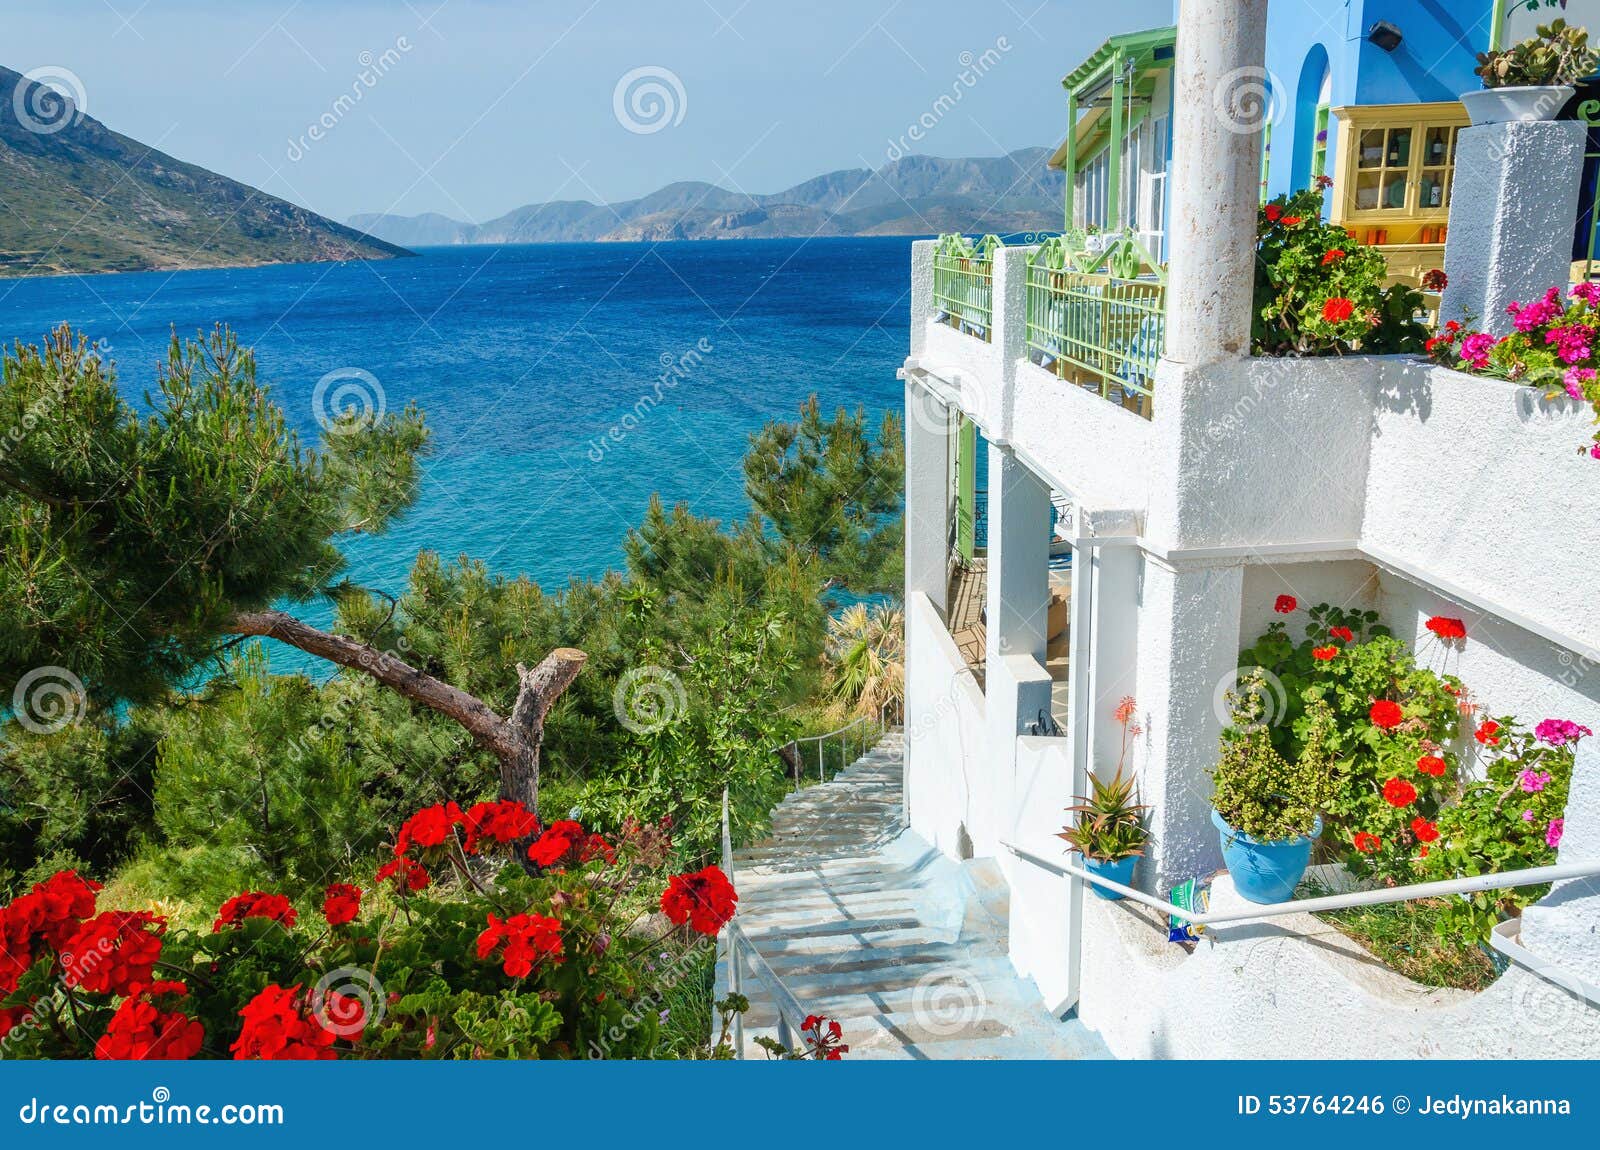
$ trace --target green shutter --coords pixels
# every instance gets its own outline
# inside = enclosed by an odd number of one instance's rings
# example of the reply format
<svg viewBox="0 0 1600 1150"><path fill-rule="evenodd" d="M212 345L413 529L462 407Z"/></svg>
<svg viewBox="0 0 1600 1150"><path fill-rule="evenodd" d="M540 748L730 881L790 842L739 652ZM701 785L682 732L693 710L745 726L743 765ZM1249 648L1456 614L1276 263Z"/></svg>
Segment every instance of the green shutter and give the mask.
<svg viewBox="0 0 1600 1150"><path fill-rule="evenodd" d="M962 416L957 436L956 475L956 504L957 552L963 562L969 562L974 558L975 540L975 500L976 426L968 417Z"/></svg>

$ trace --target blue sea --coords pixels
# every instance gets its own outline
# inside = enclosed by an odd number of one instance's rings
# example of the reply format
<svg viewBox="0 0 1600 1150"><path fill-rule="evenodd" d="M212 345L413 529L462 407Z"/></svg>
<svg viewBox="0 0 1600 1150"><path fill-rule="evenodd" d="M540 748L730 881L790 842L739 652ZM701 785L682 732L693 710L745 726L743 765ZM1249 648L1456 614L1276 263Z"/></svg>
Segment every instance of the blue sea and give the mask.
<svg viewBox="0 0 1600 1150"><path fill-rule="evenodd" d="M875 420L902 400L895 372L906 352L910 239L868 238L440 248L389 261L0 281L0 339L34 342L63 321L101 342L131 400L151 386L172 329L185 336L226 323L257 353L259 374L307 442L320 437L318 413L347 403L396 411L413 401L423 407L434 436L419 500L388 534L348 542L351 579L390 592L400 591L418 550L477 557L501 573L528 575L550 590L621 564L624 533L639 521L652 494L725 521L747 513L740 463L749 435L769 420L793 418L802 399L815 392L825 407L863 405Z"/></svg>

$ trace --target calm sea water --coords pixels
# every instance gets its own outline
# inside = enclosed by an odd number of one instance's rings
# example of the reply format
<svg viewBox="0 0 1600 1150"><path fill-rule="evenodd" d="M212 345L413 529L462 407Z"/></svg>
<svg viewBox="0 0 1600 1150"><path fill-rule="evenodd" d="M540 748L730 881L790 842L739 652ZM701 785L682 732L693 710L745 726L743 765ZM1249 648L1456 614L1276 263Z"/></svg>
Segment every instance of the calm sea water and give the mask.
<svg viewBox="0 0 1600 1150"><path fill-rule="evenodd" d="M445 248L394 261L0 281L0 338L35 341L62 320L104 342L131 399L150 386L172 328L185 335L226 322L257 352L260 375L304 437L317 437L318 381L339 372L321 391L323 411L344 388L348 402L377 397L392 411L413 400L425 409L435 437L418 503L386 536L350 542L351 577L368 585L398 592L419 548L475 556L504 573L525 573L549 588L620 564L622 536L640 519L652 493L725 521L745 513L740 462L749 435L769 419L791 417L807 394L817 393L826 407L863 405L875 418L901 402L895 371L905 356L910 240L876 238Z"/></svg>

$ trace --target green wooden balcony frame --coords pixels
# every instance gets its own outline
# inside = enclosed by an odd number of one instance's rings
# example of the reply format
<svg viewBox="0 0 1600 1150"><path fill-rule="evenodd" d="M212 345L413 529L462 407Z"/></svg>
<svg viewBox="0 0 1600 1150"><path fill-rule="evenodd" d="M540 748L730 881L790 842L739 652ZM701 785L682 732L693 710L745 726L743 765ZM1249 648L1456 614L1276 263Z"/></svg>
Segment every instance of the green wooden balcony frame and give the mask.
<svg viewBox="0 0 1600 1150"><path fill-rule="evenodd" d="M985 342L991 341L993 332L993 252L1004 244L992 233L973 242L959 233L940 236L933 258L933 300L938 320Z"/></svg>
<svg viewBox="0 0 1600 1150"><path fill-rule="evenodd" d="M1119 239L1095 255L1073 251L1072 237L1044 241L1027 259L1026 296L1027 345L1030 357L1062 379L1076 383L1149 419L1151 413L1155 369L1165 347L1165 271L1151 263L1152 275L1137 278L1124 274L1135 266L1138 245L1128 238Z"/></svg>

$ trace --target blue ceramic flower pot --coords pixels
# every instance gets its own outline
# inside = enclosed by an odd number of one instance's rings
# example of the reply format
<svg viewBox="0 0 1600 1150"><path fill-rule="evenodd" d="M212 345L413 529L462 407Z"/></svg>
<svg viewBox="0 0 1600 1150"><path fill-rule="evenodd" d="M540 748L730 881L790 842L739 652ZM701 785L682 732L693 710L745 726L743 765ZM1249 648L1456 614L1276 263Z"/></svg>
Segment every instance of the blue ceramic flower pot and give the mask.
<svg viewBox="0 0 1600 1150"><path fill-rule="evenodd" d="M1211 819L1219 831L1224 862L1238 892L1246 900L1260 904L1284 902L1291 898L1309 864L1312 846L1323 826L1319 816L1309 835L1285 840L1259 841L1235 830L1214 810Z"/></svg>
<svg viewBox="0 0 1600 1150"><path fill-rule="evenodd" d="M1115 861L1107 861L1091 859L1085 859L1085 867L1092 873L1122 884L1131 886L1134 872L1139 856L1131 856ZM1122 894L1094 884L1089 885L1098 897L1109 900L1119 900L1123 898Z"/></svg>

